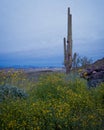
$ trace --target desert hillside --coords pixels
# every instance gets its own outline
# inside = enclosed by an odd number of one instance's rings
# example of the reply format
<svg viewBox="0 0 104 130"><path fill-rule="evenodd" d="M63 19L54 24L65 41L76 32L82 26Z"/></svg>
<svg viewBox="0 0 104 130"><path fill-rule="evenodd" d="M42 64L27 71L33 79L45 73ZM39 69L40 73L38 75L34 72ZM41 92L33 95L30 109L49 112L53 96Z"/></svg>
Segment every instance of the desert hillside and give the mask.
<svg viewBox="0 0 104 130"><path fill-rule="evenodd" d="M99 67L104 67L104 58L100 59L96 61L92 64L92 66Z"/></svg>

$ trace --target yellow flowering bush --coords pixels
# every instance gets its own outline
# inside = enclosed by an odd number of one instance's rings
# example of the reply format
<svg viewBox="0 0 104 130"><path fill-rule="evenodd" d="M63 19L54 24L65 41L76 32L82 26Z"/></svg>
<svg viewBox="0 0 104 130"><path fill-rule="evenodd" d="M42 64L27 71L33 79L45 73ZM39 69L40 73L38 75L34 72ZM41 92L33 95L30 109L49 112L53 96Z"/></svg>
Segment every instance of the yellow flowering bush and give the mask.
<svg viewBox="0 0 104 130"><path fill-rule="evenodd" d="M13 85L17 83L18 80L19 82L19 87L23 87L27 92L30 96L26 99L19 99L13 100L12 98L8 99L3 102L0 103L0 130L54 130L103 130L104 116L104 84L102 84L98 87L90 90L87 87L86 82L80 79L81 78L76 78L72 80L70 77L63 74L58 73L60 74L55 73L42 76L36 84L33 80L29 80L24 73L23 71L20 75L20 77L22 73L22 76L20 80L18 76L18 72L15 80L14 76L10 76L11 81L13 77L13 81L12 83ZM0 79L0 83L4 82L5 79ZM24 82L20 82L25 78L26 79Z"/></svg>
<svg viewBox="0 0 104 130"><path fill-rule="evenodd" d="M34 87L34 83L36 83L32 80L30 80L24 70L19 70L11 69L7 70L9 69L5 70L7 69L3 70L0 70L0 85L5 85L18 86L18 87L26 90L30 90L30 88Z"/></svg>

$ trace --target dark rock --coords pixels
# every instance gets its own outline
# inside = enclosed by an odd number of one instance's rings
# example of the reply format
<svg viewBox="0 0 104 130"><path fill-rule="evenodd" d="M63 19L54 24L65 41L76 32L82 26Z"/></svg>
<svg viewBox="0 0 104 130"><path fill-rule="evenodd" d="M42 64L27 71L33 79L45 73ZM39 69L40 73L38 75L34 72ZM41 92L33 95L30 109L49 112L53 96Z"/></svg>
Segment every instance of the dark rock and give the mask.
<svg viewBox="0 0 104 130"><path fill-rule="evenodd" d="M104 81L104 66L97 68L93 68L87 69L82 72L80 76L82 77L80 78L83 78L87 80L89 88L90 87L95 87L101 83L103 83Z"/></svg>

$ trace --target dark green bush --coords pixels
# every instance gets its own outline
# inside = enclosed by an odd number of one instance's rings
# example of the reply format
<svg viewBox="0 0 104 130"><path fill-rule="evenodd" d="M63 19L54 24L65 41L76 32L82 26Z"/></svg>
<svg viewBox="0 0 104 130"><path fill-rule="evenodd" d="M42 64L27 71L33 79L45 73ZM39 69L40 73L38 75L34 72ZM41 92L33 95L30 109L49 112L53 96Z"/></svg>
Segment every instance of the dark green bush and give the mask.
<svg viewBox="0 0 104 130"><path fill-rule="evenodd" d="M6 99L12 98L16 99L14 98L26 98L27 96L27 95L24 90L20 89L19 88L8 85L0 85L0 101L2 101Z"/></svg>

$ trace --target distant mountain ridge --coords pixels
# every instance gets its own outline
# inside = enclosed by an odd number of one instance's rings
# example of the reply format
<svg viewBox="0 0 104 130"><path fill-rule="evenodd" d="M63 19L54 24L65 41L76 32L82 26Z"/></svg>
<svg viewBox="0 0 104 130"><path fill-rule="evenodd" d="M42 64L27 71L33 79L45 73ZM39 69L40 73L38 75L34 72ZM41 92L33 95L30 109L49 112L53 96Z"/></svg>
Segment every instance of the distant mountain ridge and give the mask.
<svg viewBox="0 0 104 130"><path fill-rule="evenodd" d="M58 64L52 65L48 64L50 65L33 65L29 64L31 65L0 65L1 70L3 68L10 68L21 69L25 69L34 68L35 69L40 68L44 69L42 68L62 68L65 66L62 64ZM104 58L100 59L97 60L88 67L92 67L91 68L95 67L99 68L100 67L104 67Z"/></svg>

